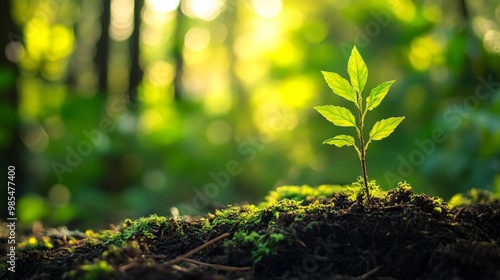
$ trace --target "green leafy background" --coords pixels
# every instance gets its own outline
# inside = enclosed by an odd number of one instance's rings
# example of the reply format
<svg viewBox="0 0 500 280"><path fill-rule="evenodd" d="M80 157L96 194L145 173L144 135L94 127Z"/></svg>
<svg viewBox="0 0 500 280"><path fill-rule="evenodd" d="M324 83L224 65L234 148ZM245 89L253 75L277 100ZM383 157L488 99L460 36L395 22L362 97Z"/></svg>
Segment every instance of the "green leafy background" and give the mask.
<svg viewBox="0 0 500 280"><path fill-rule="evenodd" d="M314 110L314 106L329 104L350 108L351 102L332 94L320 71L336 72L347 78L346 66L351 49L355 44L370 70L364 94L383 82L396 80L381 104L366 116L366 132L379 120L394 116L407 116L390 137L370 144L367 154L368 175L385 189L394 188L397 180L407 180L416 191L445 197L475 187L500 192L500 26L500 5L493 1L326 1L270 0L206 1L214 5L191 4L205 1L179 1L113 1L111 8L115 15L108 28L102 28L106 1L15 0L10 2L11 9L2 9L2 18L11 19L14 25L2 25L2 36L15 35L0 66L1 117L0 142L3 170L17 162L17 214L21 224L67 225L78 228L99 226L149 214L170 215L172 207L200 205L198 212L211 211L221 204L261 201L266 193L280 185L346 184L354 181L361 173L358 159L351 149L323 146L322 141L335 135L352 133L352 127L334 127ZM68 149L77 149L88 134L99 141L60 182L51 165L55 162L67 164ZM140 8L140 28L130 30L130 2ZM127 97L137 94L136 102L126 110ZM107 42L108 55L103 56L101 42ZM130 87L139 75L139 86ZM104 83L101 75L104 70L108 74ZM101 137L92 132L106 130ZM487 88L484 81L492 81Z"/></svg>

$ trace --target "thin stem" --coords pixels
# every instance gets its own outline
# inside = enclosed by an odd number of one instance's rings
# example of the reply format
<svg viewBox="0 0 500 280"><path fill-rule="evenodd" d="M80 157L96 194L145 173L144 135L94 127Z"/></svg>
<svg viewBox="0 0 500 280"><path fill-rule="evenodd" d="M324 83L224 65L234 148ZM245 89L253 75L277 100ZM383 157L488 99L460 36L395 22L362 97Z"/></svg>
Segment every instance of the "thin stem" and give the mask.
<svg viewBox="0 0 500 280"><path fill-rule="evenodd" d="M356 151L358 155L358 157L361 161L361 153L357 146L356 145L355 143L353 146Z"/></svg>
<svg viewBox="0 0 500 280"><path fill-rule="evenodd" d="M210 267L220 270L227 271L246 271L251 269L251 267L250 266L244 267L237 267L221 265L217 264L213 264L202 262L187 258L186 257L183 261L188 262L198 265Z"/></svg>
<svg viewBox="0 0 500 280"><path fill-rule="evenodd" d="M371 198L369 189L368 184L368 180L366 166L366 152L364 144L363 132L364 122L364 118L365 114L363 112L362 102L360 102L360 115L359 113L360 121L360 131L359 135L360 141L361 163L363 175L365 190L367 198L367 201L368 205L371 205Z"/></svg>
<svg viewBox="0 0 500 280"><path fill-rule="evenodd" d="M371 138L366 142L365 147L365 152L367 150L369 145L371 142Z"/></svg>

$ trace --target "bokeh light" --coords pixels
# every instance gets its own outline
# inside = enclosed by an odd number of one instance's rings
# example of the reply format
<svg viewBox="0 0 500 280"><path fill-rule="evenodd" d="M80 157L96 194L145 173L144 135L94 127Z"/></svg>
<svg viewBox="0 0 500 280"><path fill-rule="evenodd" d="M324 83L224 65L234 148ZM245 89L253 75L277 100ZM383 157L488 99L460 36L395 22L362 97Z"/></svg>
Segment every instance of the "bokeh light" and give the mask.
<svg viewBox="0 0 500 280"><path fill-rule="evenodd" d="M134 28L134 22L133 18L134 8L134 0L111 0L111 22L109 30L110 38L116 41L123 41L128 39L132 33Z"/></svg>
<svg viewBox="0 0 500 280"><path fill-rule="evenodd" d="M276 16L281 12L282 8L282 0L252 0L252 6L257 14L262 17L267 18L272 18Z"/></svg>
<svg viewBox="0 0 500 280"><path fill-rule="evenodd" d="M198 18L207 21L211 21L215 19L219 14L224 6L226 0L184 0L182 3L182 9L183 13L189 16L194 18Z"/></svg>
<svg viewBox="0 0 500 280"><path fill-rule="evenodd" d="M155 11L162 13L172 12L172 11L176 10L179 5L180 1L178 0L146 0L146 6L150 8Z"/></svg>
<svg viewBox="0 0 500 280"><path fill-rule="evenodd" d="M54 205L59 207L67 205L70 202L71 196L70 192L66 186L62 184L57 184L52 186L49 190L48 195L49 201Z"/></svg>
<svg viewBox="0 0 500 280"><path fill-rule="evenodd" d="M153 84L151 85L160 86L165 86L171 83L173 79L175 74L175 70L173 65L167 62L161 60L151 63L146 70L146 76L147 80Z"/></svg>
<svg viewBox="0 0 500 280"><path fill-rule="evenodd" d="M488 30L484 35L483 39L485 50L491 53L500 54L500 32L497 30Z"/></svg>
<svg viewBox="0 0 500 280"><path fill-rule="evenodd" d="M190 50L196 52L205 50L209 44L210 40L210 34L208 30L204 28L203 28L196 27L192 28L186 33L185 38L185 47Z"/></svg>
<svg viewBox="0 0 500 280"><path fill-rule="evenodd" d="M232 128L230 124L226 121L220 120L213 120L215 121L210 122L206 129L206 135L208 140L212 143L217 145L221 145L226 144L231 140L232 136Z"/></svg>

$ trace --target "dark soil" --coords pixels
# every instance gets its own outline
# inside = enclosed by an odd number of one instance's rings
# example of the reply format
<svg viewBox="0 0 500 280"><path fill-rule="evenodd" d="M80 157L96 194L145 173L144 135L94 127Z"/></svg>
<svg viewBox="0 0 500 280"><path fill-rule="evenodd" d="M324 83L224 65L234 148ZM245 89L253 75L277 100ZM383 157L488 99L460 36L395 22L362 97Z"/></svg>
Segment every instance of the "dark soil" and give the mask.
<svg viewBox="0 0 500 280"><path fill-rule="evenodd" d="M500 205L498 201L453 208L438 199L423 195L414 195L409 187L401 185L383 196L373 198L373 206L365 206L360 199L351 199L345 194L337 193L328 198L297 202L285 199L261 208L245 206L232 207L200 219L152 217L136 221L127 221L116 230L99 234L55 231L46 234L55 247L17 250L16 273L7 272L4 259L0 268L0 279L354 279L500 279ZM203 245L207 247L182 258L187 253ZM207 244L211 240L222 235L221 239ZM40 234L36 240L43 240Z"/></svg>

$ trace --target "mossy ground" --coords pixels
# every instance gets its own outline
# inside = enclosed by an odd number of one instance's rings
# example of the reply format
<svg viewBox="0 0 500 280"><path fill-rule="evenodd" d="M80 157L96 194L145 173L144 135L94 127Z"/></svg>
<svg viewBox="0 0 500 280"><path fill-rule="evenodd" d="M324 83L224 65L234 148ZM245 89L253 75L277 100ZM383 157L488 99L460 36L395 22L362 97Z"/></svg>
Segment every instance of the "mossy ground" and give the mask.
<svg viewBox="0 0 500 280"><path fill-rule="evenodd" d="M19 251L15 273L7 272L4 260L0 266L0 278L15 279L302 279L422 279L500 279L500 203L495 197L473 189L468 195L454 197L451 201L458 207L452 206L441 199L414 193L408 184L400 184L396 189L374 196L372 206L366 206L358 195L357 186L346 188L338 186L303 187L282 187L271 193L262 204L229 207L197 219L186 217L159 217L154 215L136 220L127 220L115 229L97 232L91 231L82 232L50 229L38 236L29 237ZM202 250L192 250L206 245ZM218 241L206 243L218 237Z"/></svg>

